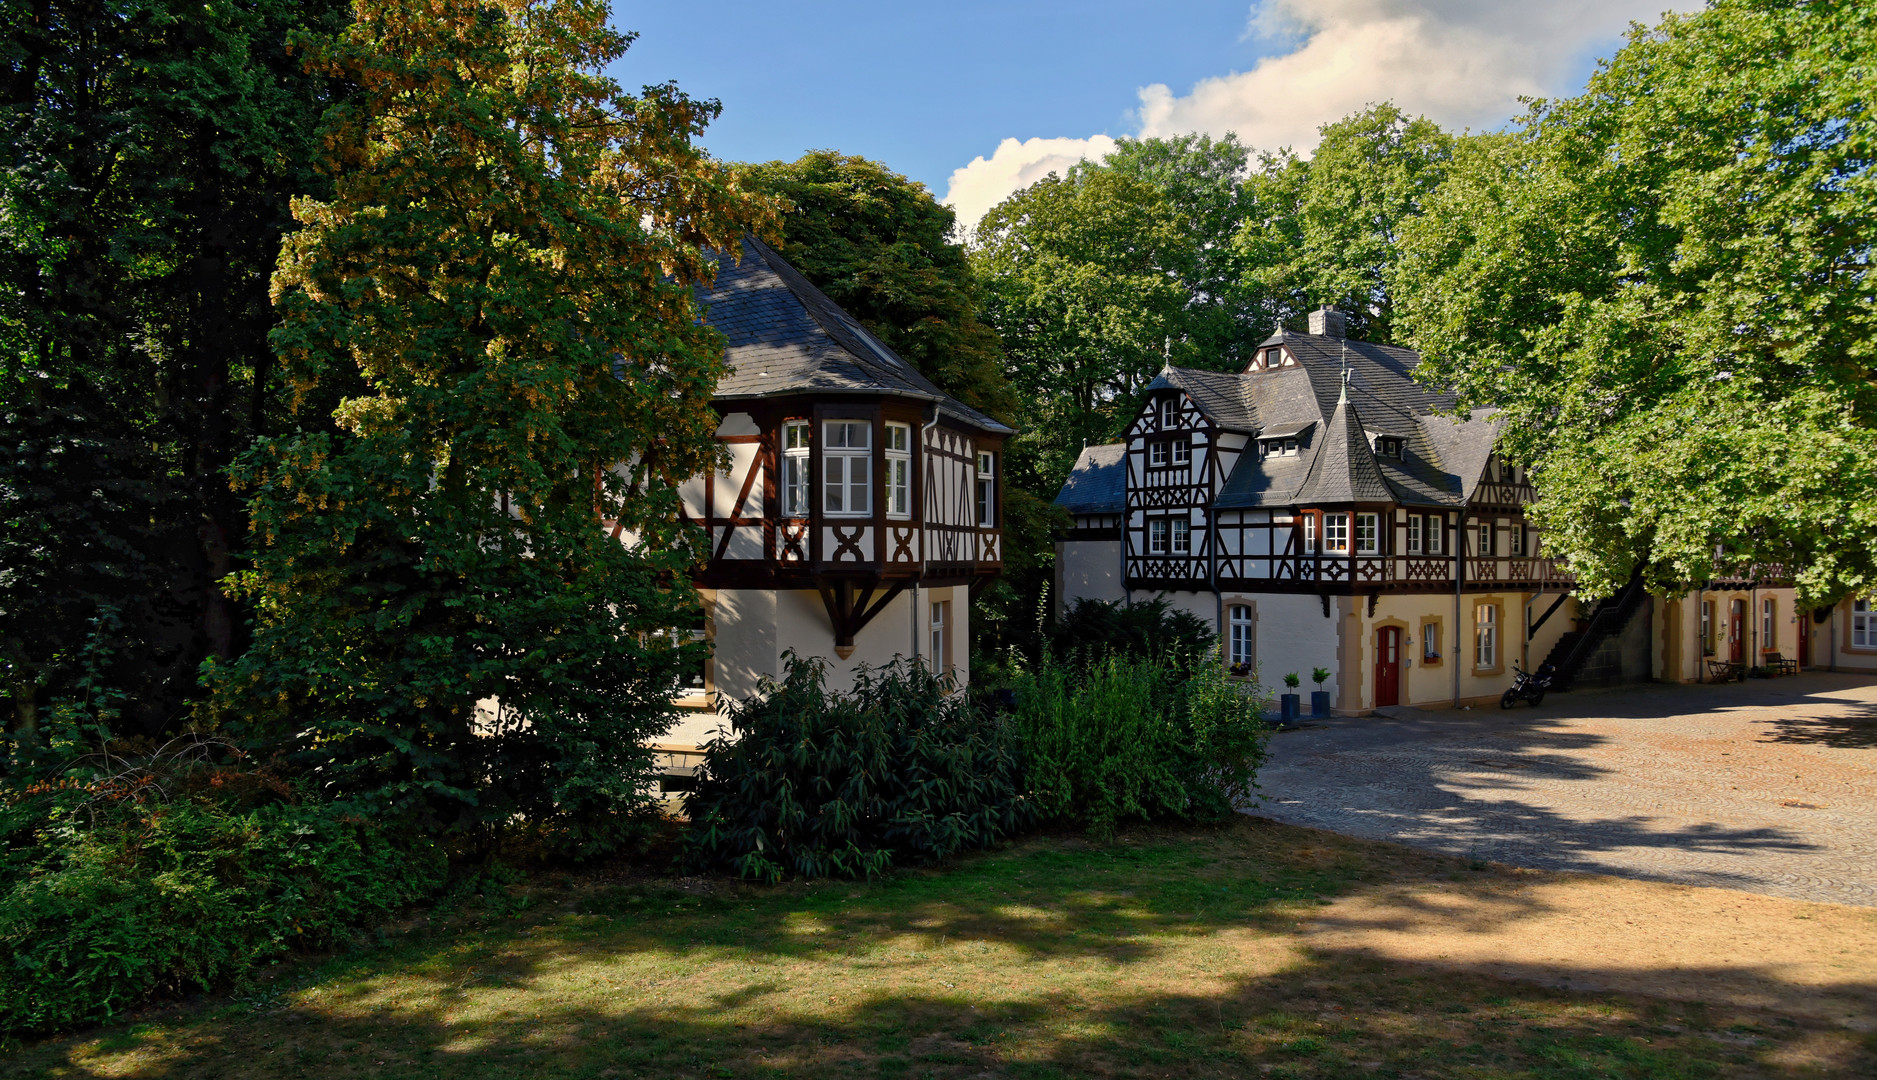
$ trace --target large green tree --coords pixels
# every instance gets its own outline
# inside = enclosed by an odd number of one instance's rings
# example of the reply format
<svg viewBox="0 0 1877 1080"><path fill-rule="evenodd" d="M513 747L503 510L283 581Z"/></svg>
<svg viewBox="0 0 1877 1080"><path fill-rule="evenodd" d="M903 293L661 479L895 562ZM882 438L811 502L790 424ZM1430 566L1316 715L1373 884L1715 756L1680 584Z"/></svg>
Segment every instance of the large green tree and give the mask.
<svg viewBox="0 0 1877 1080"><path fill-rule="evenodd" d="M215 583L232 568L247 531L241 503L229 490L225 467L276 414L268 282L294 193L318 190L313 138L333 87L288 54L287 38L298 29L335 30L347 17L342 0L266 0L204 5L162 0L8 0L0 5L0 125L8 136L0 160L0 669L9 728L30 738L43 704L77 694L77 680L106 680L129 705L133 722L155 730L187 712L203 656L232 654L242 646L243 617ZM107 671L81 677L79 655L108 656Z"/></svg>
<svg viewBox="0 0 1877 1080"><path fill-rule="evenodd" d="M953 241L955 215L919 184L872 160L816 150L792 162L775 161L747 167L748 183L784 201L778 248L801 273L935 383L962 402L1007 421L1015 409L997 334L978 318L979 296L962 244Z"/></svg>
<svg viewBox="0 0 1877 1080"><path fill-rule="evenodd" d="M1391 103L1382 103L1321 127L1318 146L1307 160L1287 150L1262 155L1244 184L1245 220L1230 245L1244 271L1238 287L1282 321L1327 304L1346 312L1350 336L1389 344L1395 337L1394 267L1402 227L1418 215L1445 175L1455 140L1429 119L1408 116Z"/></svg>
<svg viewBox="0 0 1877 1080"><path fill-rule="evenodd" d="M1877 300L1871 275L1872 222L1877 219L1877 116L1869 58L1877 54L1877 9L1839 0L1718 0L1704 11L1638 29L1577 98L1536 104L1514 133L1463 141L1448 178L1404 231L1395 293L1404 337L1426 354L1425 376L1457 387L1464 407L1497 406L1509 452L1533 466L1549 553L1566 558L1588 592L1609 592L1636 570L1664 590L1778 564L1795 575L1803 604L1877 588Z"/></svg>
<svg viewBox="0 0 1877 1080"><path fill-rule="evenodd" d="M284 244L274 285L282 321L273 338L296 401L310 402L329 379L365 385L336 408L340 431L301 430L266 438L236 471L252 501L257 567L242 580L258 611L254 646L218 680L231 714L257 716L263 734L286 740L331 792L386 814L411 814L435 827L488 831L526 819L583 851L609 847L648 761L644 741L665 728L687 655L658 633L694 619L691 528L677 524L676 484L717 462L711 396L722 369L722 336L702 323L693 290L744 230L764 225L764 207L693 142L718 109L664 84L631 96L599 72L628 48L599 0L485 0L475 3L357 0L355 23L337 37L308 42L312 67L358 88L333 114L323 140L334 196L294 203L301 229Z"/></svg>

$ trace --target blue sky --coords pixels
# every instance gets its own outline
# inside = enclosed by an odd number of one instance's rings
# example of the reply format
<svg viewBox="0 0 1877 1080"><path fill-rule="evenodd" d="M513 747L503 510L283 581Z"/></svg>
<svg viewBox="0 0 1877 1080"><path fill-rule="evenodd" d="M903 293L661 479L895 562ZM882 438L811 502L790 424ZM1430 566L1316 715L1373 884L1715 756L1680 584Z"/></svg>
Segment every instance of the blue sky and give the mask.
<svg viewBox="0 0 1877 1080"><path fill-rule="evenodd" d="M641 37L611 73L628 87L674 79L693 96L719 98L725 111L704 141L716 156L731 160L791 159L810 149L827 148L874 158L924 184L971 220L1003 195L1083 156L1100 156L1113 137L1232 130L1254 146L1311 148L1316 128L1372 101L1387 99L1453 127L1497 127L1517 111L1520 94L1562 95L1580 88L1596 57L1614 52L1630 19L1651 23L1670 0L1582 0L1546 3L1504 0L1225 0L1047 2L958 0L942 4L810 0L697 4L616 0L614 22Z"/></svg>

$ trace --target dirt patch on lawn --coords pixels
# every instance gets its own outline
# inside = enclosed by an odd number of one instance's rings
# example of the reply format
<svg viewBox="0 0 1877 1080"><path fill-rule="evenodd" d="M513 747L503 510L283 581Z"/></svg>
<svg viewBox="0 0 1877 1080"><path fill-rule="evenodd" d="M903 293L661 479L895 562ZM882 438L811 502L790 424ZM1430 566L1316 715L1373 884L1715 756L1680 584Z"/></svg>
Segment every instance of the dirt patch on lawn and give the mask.
<svg viewBox="0 0 1877 1080"><path fill-rule="evenodd" d="M1614 991L1682 1001L1768 1010L1859 1031L1877 1030L1877 911L1868 908L1804 902L1743 892L1587 875L1497 868L1492 874L1440 875L1417 881L1380 883L1339 899L1299 931L1302 944L1321 955L1347 954L1525 980L1574 991Z"/></svg>

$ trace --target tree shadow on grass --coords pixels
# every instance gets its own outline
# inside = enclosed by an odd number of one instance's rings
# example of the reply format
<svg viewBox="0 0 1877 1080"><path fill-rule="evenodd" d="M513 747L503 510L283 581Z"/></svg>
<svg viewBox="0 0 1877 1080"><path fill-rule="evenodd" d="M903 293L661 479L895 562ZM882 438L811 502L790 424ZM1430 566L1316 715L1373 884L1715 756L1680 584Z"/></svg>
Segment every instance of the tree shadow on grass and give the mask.
<svg viewBox="0 0 1877 1080"><path fill-rule="evenodd" d="M697 880L539 891L539 904L519 917L421 934L381 951L294 973L262 1012L237 1002L201 1004L96 1033L26 1047L0 1075L308 1078L582 1076L874 1077L1275 1076L1296 1080L1357 1075L1694 1077L1741 1070L1781 1075L1780 1061L1815 1061L1825 1075L1855 1075L1870 1062L1870 1047L1824 1023L1640 997L1580 994L1520 981L1301 947L1290 931L1321 911L1322 899L1377 883L1439 876L1474 883L1503 877L1436 856L1249 820L1218 830L1143 830L1104 844L1040 837L936 871L902 874L888 881L760 888ZM1495 916L1513 922L1540 909L1513 896ZM1589 982L1620 969L1612 963L1570 973Z"/></svg>

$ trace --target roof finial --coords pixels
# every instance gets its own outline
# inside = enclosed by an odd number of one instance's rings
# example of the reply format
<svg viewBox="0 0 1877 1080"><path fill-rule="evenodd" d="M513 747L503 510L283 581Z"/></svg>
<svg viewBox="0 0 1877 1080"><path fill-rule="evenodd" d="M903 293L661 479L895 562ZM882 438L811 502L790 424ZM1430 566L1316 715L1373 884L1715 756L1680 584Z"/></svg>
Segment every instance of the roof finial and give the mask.
<svg viewBox="0 0 1877 1080"><path fill-rule="evenodd" d="M1342 343L1341 356L1341 392L1338 404L1348 404L1348 390L1352 372L1349 366L1346 340Z"/></svg>

